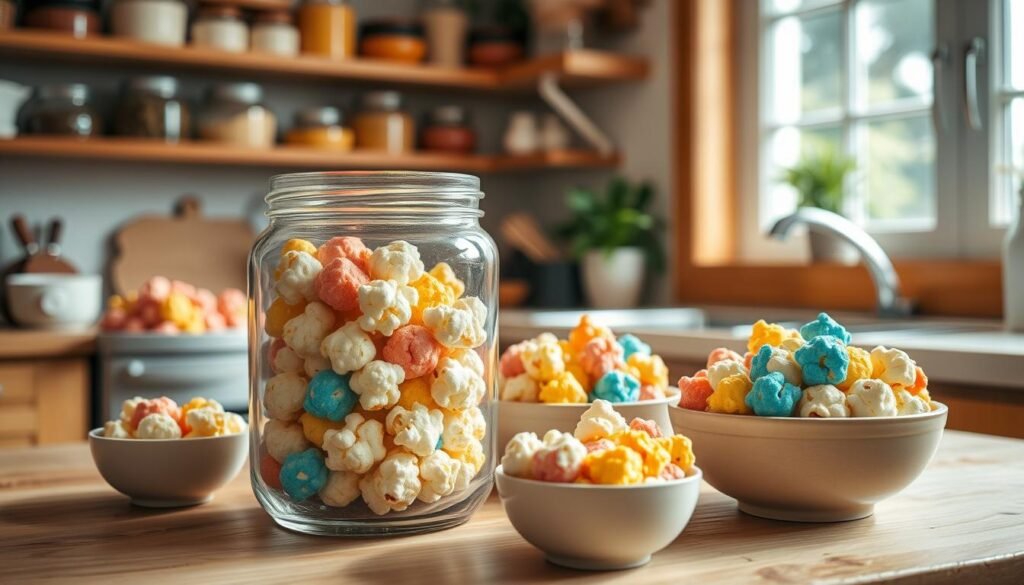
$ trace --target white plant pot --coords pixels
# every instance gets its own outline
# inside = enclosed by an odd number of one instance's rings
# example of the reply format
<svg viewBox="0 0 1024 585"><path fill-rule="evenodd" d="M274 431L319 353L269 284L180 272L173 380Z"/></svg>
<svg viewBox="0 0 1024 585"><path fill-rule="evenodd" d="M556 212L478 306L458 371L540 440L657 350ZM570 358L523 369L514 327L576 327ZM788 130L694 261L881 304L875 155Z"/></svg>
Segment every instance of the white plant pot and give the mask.
<svg viewBox="0 0 1024 585"><path fill-rule="evenodd" d="M594 308L626 308L638 306L644 280L645 258L643 249L635 247L617 248L609 254L602 250L588 251L582 259L582 273L585 293L590 306Z"/></svg>

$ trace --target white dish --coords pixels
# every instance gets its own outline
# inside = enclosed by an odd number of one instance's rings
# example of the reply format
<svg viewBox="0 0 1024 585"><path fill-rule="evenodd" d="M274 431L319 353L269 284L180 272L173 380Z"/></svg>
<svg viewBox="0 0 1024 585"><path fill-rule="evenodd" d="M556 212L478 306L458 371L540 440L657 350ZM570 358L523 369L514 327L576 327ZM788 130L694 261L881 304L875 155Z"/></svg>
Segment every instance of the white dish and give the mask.
<svg viewBox="0 0 1024 585"><path fill-rule="evenodd" d="M66 329L87 328L98 320L102 307L102 278L98 275L34 273L30 274L13 274L6 278L7 303L12 318L18 326L49 329Z"/></svg>
<svg viewBox="0 0 1024 585"><path fill-rule="evenodd" d="M807 522L832 522L858 519L872 515L875 504L903 490L920 475L936 451L947 417L947 406L936 403L937 409L925 414L896 417L862 418L794 418L729 415L671 407L669 413L675 431L692 439L694 452L708 483L723 493L738 500L739 510L753 515L772 519Z"/></svg>
<svg viewBox="0 0 1024 585"><path fill-rule="evenodd" d="M694 467L694 474L685 479L631 486L612 486L545 482L508 476L499 465L495 472L495 480L503 505L511 523L523 538L542 551L552 563L572 568L591 570L617 570L641 566L649 561L652 554L671 544L688 524L698 501L702 477L700 469Z"/></svg>

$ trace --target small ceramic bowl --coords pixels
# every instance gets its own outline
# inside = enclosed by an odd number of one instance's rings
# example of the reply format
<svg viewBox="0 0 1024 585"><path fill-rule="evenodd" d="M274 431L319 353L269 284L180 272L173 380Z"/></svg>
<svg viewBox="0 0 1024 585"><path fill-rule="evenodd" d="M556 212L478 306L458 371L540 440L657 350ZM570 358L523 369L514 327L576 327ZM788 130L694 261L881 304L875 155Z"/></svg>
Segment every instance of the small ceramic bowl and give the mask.
<svg viewBox="0 0 1024 585"><path fill-rule="evenodd" d="M101 275L32 273L9 275L6 281L7 300L11 317L19 326L46 329L81 329L89 327L98 320L103 305L102 294L102 279Z"/></svg>
<svg viewBox="0 0 1024 585"><path fill-rule="evenodd" d="M929 463L937 448L947 417L947 406L936 403L936 410L925 414L878 418L793 418L728 415L670 407L670 415L675 432L685 434L693 441L695 456L704 471L707 482L721 492L736 499L740 510L749 514L772 519L807 522L832 522L858 519L872 515L875 504L901 491L914 481Z"/></svg>
<svg viewBox="0 0 1024 585"><path fill-rule="evenodd" d="M584 412L590 407L591 403L571 404L553 404L507 401L496 401L498 418L498 447L503 450L508 441L518 432L533 432L542 437L545 432L552 429L572 433ZM669 406L678 403L680 396L678 388L670 387L666 398L628 403L615 403L611 406L628 421L637 417L655 421L665 435L672 434L672 428L668 413Z"/></svg>
<svg viewBox="0 0 1024 585"><path fill-rule="evenodd" d="M689 522L697 503L701 482L701 470L694 467L694 474L683 479L632 486L610 486L545 482L508 476L499 465L495 472L496 485L509 520L523 538L542 551L550 562L575 569L596 570L613 570L637 567L647 563L652 554L664 548L676 539Z"/></svg>
<svg viewBox="0 0 1024 585"><path fill-rule="evenodd" d="M132 502L138 506L161 508L196 505L211 501L214 493L234 478L245 464L248 451L249 432L213 437L162 440L118 439L104 437L102 427L89 432L90 449L100 474L116 490L130 497Z"/></svg>

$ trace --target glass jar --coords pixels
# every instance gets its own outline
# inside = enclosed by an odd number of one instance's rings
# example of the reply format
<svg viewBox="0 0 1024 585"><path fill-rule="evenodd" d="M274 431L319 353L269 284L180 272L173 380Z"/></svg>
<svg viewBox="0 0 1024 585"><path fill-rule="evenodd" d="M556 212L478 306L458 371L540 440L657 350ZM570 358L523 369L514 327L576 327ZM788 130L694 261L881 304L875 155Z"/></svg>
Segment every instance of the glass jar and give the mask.
<svg viewBox="0 0 1024 585"><path fill-rule="evenodd" d="M476 134L469 122L469 117L464 107L452 105L448 105L435 108L431 111L421 132L420 143L422 148L429 151L465 154L473 152L476 146Z"/></svg>
<svg viewBox="0 0 1024 585"><path fill-rule="evenodd" d="M504 67L520 61L525 57L525 45L522 34L508 27L497 25L477 27L470 32L468 44L468 64L479 67L495 68Z"/></svg>
<svg viewBox="0 0 1024 585"><path fill-rule="evenodd" d="M253 83L229 83L215 86L210 89L205 106L199 117L198 132L200 138L241 147L260 148L272 148L275 142L277 124L275 115L261 103L262 97L262 87Z"/></svg>
<svg viewBox="0 0 1024 585"><path fill-rule="evenodd" d="M233 6L202 6L191 28L192 44L197 47L209 48L223 51L239 53L248 51L249 45L249 28L243 19L241 10Z"/></svg>
<svg viewBox="0 0 1024 585"><path fill-rule="evenodd" d="M460 8L455 0L433 0L424 11L422 16L428 47L429 63L444 67L461 67L465 60L465 45L469 19L465 11Z"/></svg>
<svg viewBox="0 0 1024 585"><path fill-rule="evenodd" d="M30 98L22 107L19 113L19 125L22 133L26 134L89 137L102 133L102 120L90 103L90 90L85 84L54 84L37 87Z"/></svg>
<svg viewBox="0 0 1024 585"><path fill-rule="evenodd" d="M252 27L251 42L251 48L253 52L290 57L298 55L299 49L299 33L294 25L291 13L286 10L276 10L258 12Z"/></svg>
<svg viewBox="0 0 1024 585"><path fill-rule="evenodd" d="M300 110L296 113L294 126L287 134L285 140L287 144L298 145L329 149L344 152L351 151L354 144L354 134L351 129L343 125L343 115L340 109L333 107L313 107Z"/></svg>
<svg viewBox="0 0 1024 585"><path fill-rule="evenodd" d="M13 0L0 0L0 31L10 30L14 27L14 23L17 7Z"/></svg>
<svg viewBox="0 0 1024 585"><path fill-rule="evenodd" d="M360 110L354 118L353 123L357 148L361 149L386 151L392 153L411 153L415 147L415 123L411 115L401 109L402 105L401 93L393 91L373 91L363 95Z"/></svg>
<svg viewBox="0 0 1024 585"><path fill-rule="evenodd" d="M448 173L386 172L329 172L281 175L273 178L267 201L270 224L254 245L249 261L251 395L250 399L251 479L257 499L278 524L301 532L337 535L394 535L443 529L464 523L491 491L495 454L493 417L497 337L497 252L493 240L479 225L481 194L477 177Z"/></svg>
<svg viewBox="0 0 1024 585"><path fill-rule="evenodd" d="M123 95L115 116L114 125L115 134L134 137L161 139L167 142L176 143L189 137L190 127L190 111L188 105L178 94L178 81L172 76L151 76L130 79L124 86Z"/></svg>
<svg viewBox="0 0 1024 585"><path fill-rule="evenodd" d="M27 28L35 28L67 33L76 38L82 38L101 35L101 20L97 0L27 0L24 7L23 25Z"/></svg>
<svg viewBox="0 0 1024 585"><path fill-rule="evenodd" d="M185 43L188 18L188 8L184 0L116 0L111 7L111 28L114 36L126 38L141 42L180 47Z"/></svg>
<svg viewBox="0 0 1024 585"><path fill-rule="evenodd" d="M298 11L298 19L302 53L326 57L332 59L346 59L356 56L356 13L346 0L304 0Z"/></svg>
<svg viewBox="0 0 1024 585"><path fill-rule="evenodd" d="M427 52L427 46L424 37L423 27L418 21L394 18L370 21L362 25L360 31L360 54L365 57L416 64L422 62Z"/></svg>

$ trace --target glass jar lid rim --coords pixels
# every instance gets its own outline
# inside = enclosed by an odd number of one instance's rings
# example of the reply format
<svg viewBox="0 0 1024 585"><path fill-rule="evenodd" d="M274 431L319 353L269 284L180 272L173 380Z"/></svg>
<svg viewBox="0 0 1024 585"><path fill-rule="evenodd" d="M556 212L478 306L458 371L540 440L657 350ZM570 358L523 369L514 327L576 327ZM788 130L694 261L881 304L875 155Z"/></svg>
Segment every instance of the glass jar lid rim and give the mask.
<svg viewBox="0 0 1024 585"><path fill-rule="evenodd" d="M271 178L271 191L267 198L268 203L308 195L323 189L331 191L332 195L345 196L345 191L350 191L354 197L375 192L382 194L425 194L432 193L472 196L478 199L483 198L478 177L462 173L414 171L323 171L280 174Z"/></svg>

